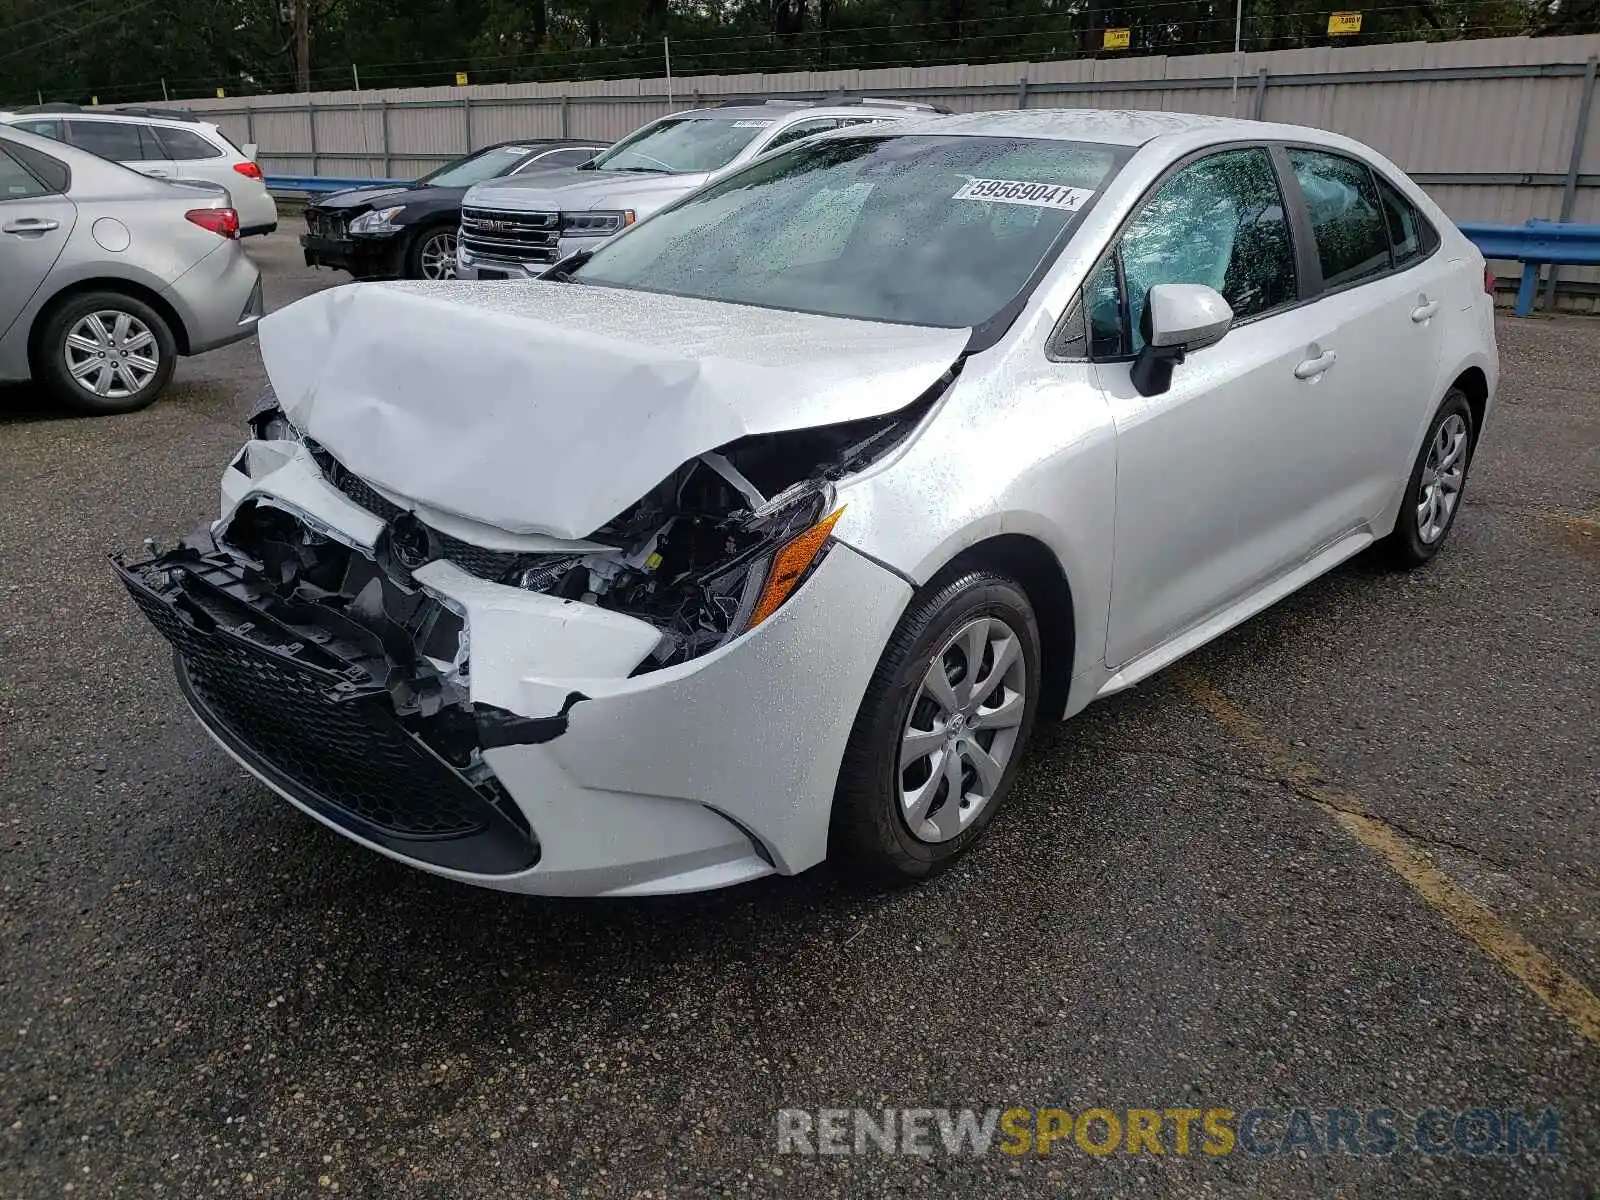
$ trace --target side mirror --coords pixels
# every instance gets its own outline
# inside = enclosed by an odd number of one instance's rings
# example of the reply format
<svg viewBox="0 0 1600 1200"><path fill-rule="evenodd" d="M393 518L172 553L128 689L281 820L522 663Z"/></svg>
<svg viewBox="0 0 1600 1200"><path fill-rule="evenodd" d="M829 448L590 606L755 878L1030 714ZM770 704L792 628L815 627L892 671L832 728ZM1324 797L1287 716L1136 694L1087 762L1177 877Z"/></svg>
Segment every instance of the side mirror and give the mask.
<svg viewBox="0 0 1600 1200"><path fill-rule="evenodd" d="M1161 395L1169 389L1174 366L1184 361L1186 354L1216 344L1229 331L1233 318L1231 307L1215 289L1202 284L1158 284L1148 291L1141 317L1141 333L1145 344L1133 364L1131 379L1137 391L1144 396Z"/></svg>

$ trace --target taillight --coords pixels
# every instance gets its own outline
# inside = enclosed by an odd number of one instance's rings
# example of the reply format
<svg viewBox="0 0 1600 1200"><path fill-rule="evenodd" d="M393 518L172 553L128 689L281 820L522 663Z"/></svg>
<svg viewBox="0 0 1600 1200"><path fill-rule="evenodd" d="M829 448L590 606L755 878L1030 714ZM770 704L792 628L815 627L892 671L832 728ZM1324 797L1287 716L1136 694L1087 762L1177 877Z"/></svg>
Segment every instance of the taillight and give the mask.
<svg viewBox="0 0 1600 1200"><path fill-rule="evenodd" d="M1492 297L1494 295L1497 282L1496 277L1491 267L1486 263L1484 269L1484 277L1483 282L1485 293Z"/></svg>
<svg viewBox="0 0 1600 1200"><path fill-rule="evenodd" d="M259 167L254 161L246 161L233 164L233 171L252 179L259 180L264 178Z"/></svg>
<svg viewBox="0 0 1600 1200"><path fill-rule="evenodd" d="M234 239L239 237L240 221L237 211L232 208L208 208L188 211L185 215L190 222L226 238Z"/></svg>

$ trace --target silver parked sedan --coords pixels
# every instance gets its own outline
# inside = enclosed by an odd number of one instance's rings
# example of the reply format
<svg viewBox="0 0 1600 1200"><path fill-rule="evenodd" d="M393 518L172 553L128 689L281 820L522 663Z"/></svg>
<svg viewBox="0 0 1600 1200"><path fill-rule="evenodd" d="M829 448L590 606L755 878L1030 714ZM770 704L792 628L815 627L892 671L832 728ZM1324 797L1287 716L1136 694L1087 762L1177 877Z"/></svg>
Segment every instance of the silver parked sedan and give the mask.
<svg viewBox="0 0 1600 1200"><path fill-rule="evenodd" d="M690 890L805 869L834 854L888 878L926 877L968 850L1003 804L1036 721L1063 718L1148 676L1369 546L1402 568L1425 565L1448 537L1498 382L1491 304L1482 257L1420 189L1370 148L1312 129L1156 113L1063 111L979 114L830 133L763 158L525 285L359 284L305 299L262 323L261 352L277 394L224 472L222 517L161 556L118 564L131 593L177 650L179 680L200 721L238 760L303 810L373 849L466 882L537 893L618 894Z"/></svg>
<svg viewBox="0 0 1600 1200"><path fill-rule="evenodd" d="M203 184L174 184L152 179L82 150L17 130L0 129L0 381L37 380L63 405L90 414L127 413L152 403L171 377L177 356L196 354L250 335L264 310L259 272L239 246L239 217L225 188Z"/></svg>

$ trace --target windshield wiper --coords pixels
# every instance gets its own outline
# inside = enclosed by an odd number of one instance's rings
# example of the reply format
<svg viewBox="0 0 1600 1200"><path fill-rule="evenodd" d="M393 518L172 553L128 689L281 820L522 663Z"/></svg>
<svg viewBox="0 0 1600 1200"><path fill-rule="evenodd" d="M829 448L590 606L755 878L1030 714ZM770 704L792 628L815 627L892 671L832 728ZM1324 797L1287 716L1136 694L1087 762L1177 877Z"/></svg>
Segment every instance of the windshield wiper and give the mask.
<svg viewBox="0 0 1600 1200"><path fill-rule="evenodd" d="M575 282L571 277L572 272L587 262L594 254L594 250L583 250L575 253L561 260L540 277L542 280L554 281Z"/></svg>
<svg viewBox="0 0 1600 1200"><path fill-rule="evenodd" d="M607 168L606 169L632 173L678 173L665 168L641 166L633 166L631 167Z"/></svg>

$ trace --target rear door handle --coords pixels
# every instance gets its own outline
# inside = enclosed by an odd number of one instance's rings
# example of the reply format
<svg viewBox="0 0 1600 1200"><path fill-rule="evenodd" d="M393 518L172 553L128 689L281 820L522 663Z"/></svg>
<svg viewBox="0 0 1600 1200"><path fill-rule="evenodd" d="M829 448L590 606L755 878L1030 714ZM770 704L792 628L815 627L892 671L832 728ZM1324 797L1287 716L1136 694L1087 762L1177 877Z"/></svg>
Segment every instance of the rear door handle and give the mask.
<svg viewBox="0 0 1600 1200"><path fill-rule="evenodd" d="M1418 297L1418 305L1411 311L1411 319L1413 323L1423 323L1435 315L1440 306L1440 302L1436 300L1429 300L1424 294Z"/></svg>
<svg viewBox="0 0 1600 1200"><path fill-rule="evenodd" d="M1300 380L1310 380L1318 377L1334 365L1337 359L1336 353L1332 350L1322 351L1314 344L1307 353L1313 355L1301 361L1294 369L1294 376Z"/></svg>
<svg viewBox="0 0 1600 1200"><path fill-rule="evenodd" d="M0 232L21 236L42 234L59 228L59 222L53 219L37 218L20 218L0 227Z"/></svg>

